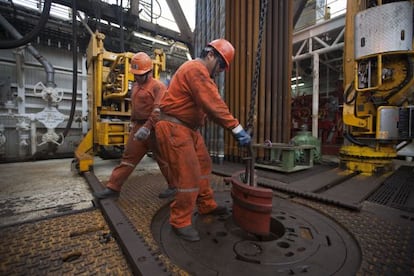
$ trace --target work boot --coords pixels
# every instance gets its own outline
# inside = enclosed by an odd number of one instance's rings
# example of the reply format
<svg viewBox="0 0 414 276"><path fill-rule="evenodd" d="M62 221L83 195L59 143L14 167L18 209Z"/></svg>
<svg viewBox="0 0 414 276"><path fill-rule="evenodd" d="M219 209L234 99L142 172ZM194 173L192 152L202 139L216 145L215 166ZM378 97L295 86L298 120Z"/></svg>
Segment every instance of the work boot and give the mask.
<svg viewBox="0 0 414 276"><path fill-rule="evenodd" d="M113 190L109 188L105 188L105 189L99 192L95 192L93 193L94 197L98 198L99 199L114 198L119 196L120 192Z"/></svg>
<svg viewBox="0 0 414 276"><path fill-rule="evenodd" d="M198 232L196 229L194 229L192 225L190 225L182 228L177 228L172 226L173 231L174 231L177 236L184 240L190 241L192 242L201 240Z"/></svg>
<svg viewBox="0 0 414 276"><path fill-rule="evenodd" d="M172 188L168 187L167 189L162 192L157 196L160 198L168 198L176 194L177 190L176 188Z"/></svg>
<svg viewBox="0 0 414 276"><path fill-rule="evenodd" d="M223 215L228 213L228 211L227 207L218 205L216 208L209 212L205 214L202 215L215 215L213 216Z"/></svg>

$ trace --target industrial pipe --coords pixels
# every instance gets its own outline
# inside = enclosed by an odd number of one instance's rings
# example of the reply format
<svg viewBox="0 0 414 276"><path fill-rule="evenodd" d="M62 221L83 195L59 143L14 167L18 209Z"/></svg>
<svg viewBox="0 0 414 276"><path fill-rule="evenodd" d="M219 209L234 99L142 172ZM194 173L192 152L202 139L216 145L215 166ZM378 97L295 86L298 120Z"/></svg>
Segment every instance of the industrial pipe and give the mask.
<svg viewBox="0 0 414 276"><path fill-rule="evenodd" d="M54 82L54 70L53 65L50 64L34 47L29 44L27 46L28 51L42 64L45 70L46 74L46 86L49 87L56 87L56 85ZM0 15L0 24L8 31L17 39L20 39L24 37L1 15Z"/></svg>

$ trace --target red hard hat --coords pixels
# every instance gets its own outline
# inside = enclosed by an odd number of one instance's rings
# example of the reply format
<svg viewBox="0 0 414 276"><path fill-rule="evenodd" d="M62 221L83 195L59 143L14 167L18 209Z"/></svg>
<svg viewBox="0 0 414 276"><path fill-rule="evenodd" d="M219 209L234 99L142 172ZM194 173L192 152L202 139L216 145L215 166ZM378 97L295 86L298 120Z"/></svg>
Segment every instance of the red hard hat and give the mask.
<svg viewBox="0 0 414 276"><path fill-rule="evenodd" d="M152 70L152 62L151 58L145 53L143 52L139 52L133 56L131 60L130 72L135 75L142 75Z"/></svg>
<svg viewBox="0 0 414 276"><path fill-rule="evenodd" d="M228 70L230 64L234 57L234 55L235 51L233 46L230 42L225 39L220 38L222 39L217 39L210 42L210 43L207 45L212 47L219 53L226 63L226 70Z"/></svg>

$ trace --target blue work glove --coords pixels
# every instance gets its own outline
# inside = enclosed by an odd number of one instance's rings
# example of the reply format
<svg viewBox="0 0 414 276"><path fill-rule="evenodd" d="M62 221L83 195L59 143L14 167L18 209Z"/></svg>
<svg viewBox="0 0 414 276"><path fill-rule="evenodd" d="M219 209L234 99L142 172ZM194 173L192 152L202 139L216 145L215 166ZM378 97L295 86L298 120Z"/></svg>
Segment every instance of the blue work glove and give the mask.
<svg viewBox="0 0 414 276"><path fill-rule="evenodd" d="M139 140L145 140L149 137L150 133L150 130L148 128L144 127L140 127L134 135L134 139Z"/></svg>
<svg viewBox="0 0 414 276"><path fill-rule="evenodd" d="M238 140L239 146L245 146L251 143L251 136L245 131L241 125L238 125L237 127L232 130L234 137Z"/></svg>

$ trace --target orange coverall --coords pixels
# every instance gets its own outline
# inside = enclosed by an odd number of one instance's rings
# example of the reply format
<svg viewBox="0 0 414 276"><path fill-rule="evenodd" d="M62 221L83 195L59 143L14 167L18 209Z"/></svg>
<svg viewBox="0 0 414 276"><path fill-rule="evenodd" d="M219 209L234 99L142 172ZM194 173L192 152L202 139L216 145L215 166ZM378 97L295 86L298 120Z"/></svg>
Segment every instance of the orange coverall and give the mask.
<svg viewBox="0 0 414 276"><path fill-rule="evenodd" d="M210 184L210 176L212 169L211 159L203 138L198 128L203 125L206 115L225 128L232 129L239 125L238 120L232 116L227 106L220 96L217 86L210 76L207 67L197 60L192 60L183 64L174 75L167 92L160 102L161 113L160 118L155 127L159 149L163 159L168 162L172 180L177 184L177 193L174 200L171 204L170 224L179 229L191 225L192 214L196 205L200 214L208 213L217 207Z"/></svg>
<svg viewBox="0 0 414 276"><path fill-rule="evenodd" d="M157 162L161 172L167 181L170 187L173 183L169 181L168 164L160 158L153 129L156 121L158 120L159 112L153 109L158 107L159 101L166 91L165 85L161 82L149 76L149 78L142 86L135 81L132 88L131 103L132 101L131 122L131 127L128 139L122 158L121 163L114 169L106 186L111 189L116 191L120 191L122 186L137 165L148 151L152 151ZM147 127L152 132L148 139L140 141L134 139L134 135L138 129L143 126Z"/></svg>

